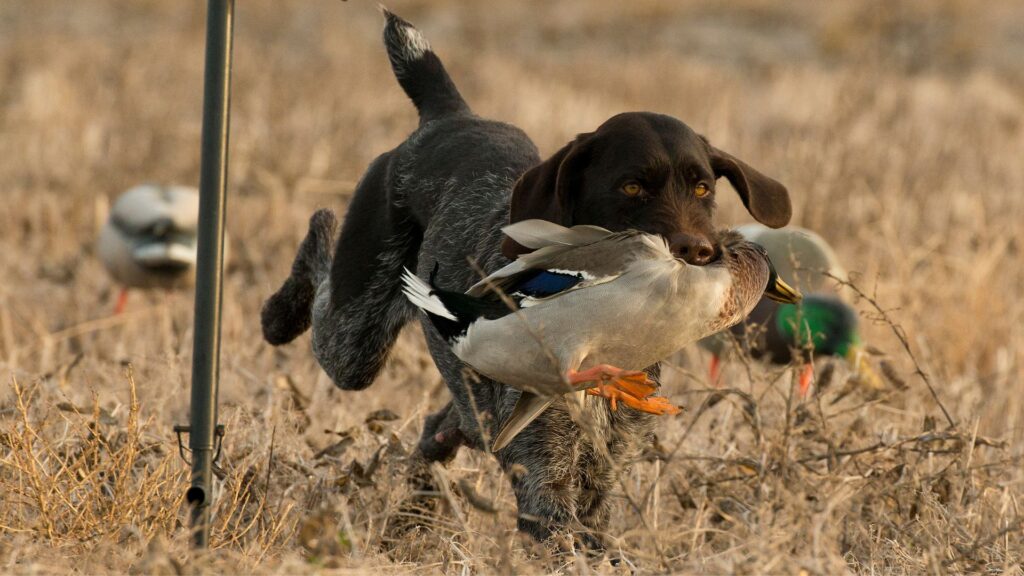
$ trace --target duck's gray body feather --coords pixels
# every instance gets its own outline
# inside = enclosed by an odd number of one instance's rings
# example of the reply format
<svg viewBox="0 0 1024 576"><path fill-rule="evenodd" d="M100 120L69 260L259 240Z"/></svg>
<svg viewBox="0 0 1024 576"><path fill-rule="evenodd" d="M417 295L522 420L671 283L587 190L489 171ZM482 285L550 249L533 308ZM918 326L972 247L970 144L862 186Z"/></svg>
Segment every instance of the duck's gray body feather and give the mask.
<svg viewBox="0 0 1024 576"><path fill-rule="evenodd" d="M740 319L741 306L728 306L726 300L732 296L732 279L726 266L693 267L682 263L669 254L651 258L650 251L635 257L620 270L591 270L596 281L585 281L567 293L543 299L502 318L475 322L454 350L456 355L484 374L518 388L543 394L552 394L566 391L563 379L567 370L586 368L599 364L610 364L629 370L639 370L651 365L692 342ZM556 269L577 271L585 268L572 267L573 251L565 251L552 260ZM644 236L636 235L614 251L645 247ZM596 253L609 248L598 243L587 247L587 252ZM723 316L727 308L735 312ZM767 270L761 288L767 281Z"/></svg>

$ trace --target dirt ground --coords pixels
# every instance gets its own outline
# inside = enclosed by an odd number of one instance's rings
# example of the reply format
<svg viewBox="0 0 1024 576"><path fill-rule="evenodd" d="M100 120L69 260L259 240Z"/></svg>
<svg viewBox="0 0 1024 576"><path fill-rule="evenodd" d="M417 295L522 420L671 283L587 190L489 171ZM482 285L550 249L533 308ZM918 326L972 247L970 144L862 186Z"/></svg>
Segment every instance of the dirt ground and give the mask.
<svg viewBox="0 0 1024 576"><path fill-rule="evenodd" d="M210 554L190 555L183 497L188 478L171 426L188 421L192 292L135 292L124 315L111 315L116 286L95 257L94 241L113 197L139 182L197 183L205 3L164 0L0 2L0 469L0 571L7 573L493 573L952 573L1021 574L1024 320L1021 222L1024 214L1024 8L1017 0L679 1L476 2L396 0L388 6L423 29L475 111L523 127L545 155L621 110L652 110L671 114L790 187L795 221L828 237L866 298L855 298L866 338L887 368L886 390L847 389L847 369L837 364L821 393L802 403L792 395L794 370L732 360L725 366L726 395L708 389L705 352L689 348L668 362L665 394L689 410L659 423L657 444L619 478L608 553L619 565L539 547L517 535L511 486L490 456L467 451L435 474L442 491L413 508L404 469L426 414L444 403L448 394L422 342L419 326L408 327L374 387L354 394L336 389L314 363L307 336L276 350L260 339L258 308L285 277L309 216L319 206L343 212L357 180L373 157L399 143L416 125L415 111L394 80L380 41L381 17L371 2L242 0L237 6L228 224L232 254L225 281L220 421L227 426ZM718 221L725 226L750 221L735 195L722 193Z"/></svg>

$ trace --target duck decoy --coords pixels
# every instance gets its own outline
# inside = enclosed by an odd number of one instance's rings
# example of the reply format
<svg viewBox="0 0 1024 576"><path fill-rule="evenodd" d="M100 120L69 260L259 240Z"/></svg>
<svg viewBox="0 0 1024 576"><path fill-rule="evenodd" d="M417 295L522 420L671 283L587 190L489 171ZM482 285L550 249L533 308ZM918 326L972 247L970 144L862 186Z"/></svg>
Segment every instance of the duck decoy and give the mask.
<svg viewBox="0 0 1024 576"><path fill-rule="evenodd" d="M406 270L404 291L410 301L424 311L458 357L480 373L523 391L515 407L492 444L492 452L502 448L556 399L569 392L607 397L613 411L619 403L654 414L672 414L680 410L661 397L652 397L657 387L642 370L697 340L742 320L764 294L783 302L798 302L800 295L777 276L763 248L742 239L738 234L726 233L719 239L721 257L707 266L691 266L674 256L663 238L636 231L612 232L589 224L567 228L542 220L527 220L504 227L503 232L523 246L534 250L480 281L465 293L445 290L428 283ZM639 329L624 334L630 326Z"/></svg>
<svg viewBox="0 0 1024 576"><path fill-rule="evenodd" d="M776 230L752 223L736 229L743 237L764 247L779 274L791 279L805 297L799 304L781 303L765 299L758 303L744 321L733 326L730 331L744 346L744 351L755 359L763 358L774 364L785 365L796 360L801 364L798 386L800 397L806 397L813 379L812 356L845 357L868 386L880 387L882 383L867 361L858 331L858 315L836 290L835 278L846 279L847 274L830 245L820 236L811 231L794 226ZM713 353L708 373L712 382L717 384L720 376L721 358L730 347L730 336L723 332L702 340L700 345Z"/></svg>
<svg viewBox="0 0 1024 576"><path fill-rule="evenodd" d="M121 313L126 305L128 288L172 288L187 285L193 281L197 254L197 230L199 203L198 191L193 188L180 186L139 185L128 190L116 200L98 239L97 251L107 270L122 287L115 306L115 313Z"/></svg>

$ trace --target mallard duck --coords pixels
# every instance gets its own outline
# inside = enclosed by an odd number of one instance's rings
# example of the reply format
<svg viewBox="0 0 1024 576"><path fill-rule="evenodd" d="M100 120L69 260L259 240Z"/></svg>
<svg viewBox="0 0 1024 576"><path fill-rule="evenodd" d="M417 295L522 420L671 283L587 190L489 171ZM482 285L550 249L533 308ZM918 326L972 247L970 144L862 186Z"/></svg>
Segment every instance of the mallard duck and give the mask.
<svg viewBox="0 0 1024 576"><path fill-rule="evenodd" d="M812 355L845 357L869 386L880 386L880 382L865 357L859 334L857 312L837 293L835 278L845 279L847 275L834 251L822 237L806 229L795 227L773 229L752 223L736 229L743 237L764 247L779 274L791 279L806 296L799 304L781 303L765 299L758 303L747 318L729 330L746 345L745 349L754 359L763 358L774 364L785 365L793 361L793 351L800 351L797 360L802 364L798 384L800 396L806 396L813 379ZM729 347L729 336L721 332L700 342L713 353L709 370L712 383L718 383L721 357Z"/></svg>
<svg viewBox="0 0 1024 576"><path fill-rule="evenodd" d="M543 220L527 220L504 227L503 232L521 245L534 250L480 281L465 293L443 290L406 271L404 291L411 302L423 310L460 359L484 375L523 391L518 403L491 446L493 451L500 450L558 397L570 391L608 397L613 411L620 402L636 409L660 415L679 411L664 398L652 397L657 387L642 370L698 339L739 322L764 294L783 302L798 302L800 295L777 276L764 250L734 234L723 235L721 258L706 266L692 266L675 257L661 237L635 231L611 232L600 227L583 225L567 228Z"/></svg>
<svg viewBox="0 0 1024 576"><path fill-rule="evenodd" d="M114 311L120 313L126 304L128 288L171 288L188 284L193 280L196 259L199 200L198 191L193 188L178 186L141 185L130 189L116 200L98 239L97 251L108 271L122 287Z"/></svg>

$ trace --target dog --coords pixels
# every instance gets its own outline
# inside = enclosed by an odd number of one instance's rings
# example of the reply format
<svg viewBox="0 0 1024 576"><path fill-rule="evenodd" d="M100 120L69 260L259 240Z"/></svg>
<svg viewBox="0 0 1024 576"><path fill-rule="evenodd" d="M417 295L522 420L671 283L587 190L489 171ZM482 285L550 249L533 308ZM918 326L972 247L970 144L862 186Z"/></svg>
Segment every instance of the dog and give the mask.
<svg viewBox="0 0 1024 576"><path fill-rule="evenodd" d="M384 43L396 78L419 111L419 126L402 144L375 159L359 182L339 233L332 211L322 210L313 215L287 281L263 306L262 323L265 340L274 345L286 344L312 326L314 356L336 385L345 390L363 390L373 383L402 327L418 314L402 293L403 267L425 277L437 266L436 285L462 291L527 250L501 234L502 225L536 217L567 226L590 223L612 230L634 229L665 236L674 253L692 265L705 265L717 256L713 242L716 180L727 178L754 219L771 227L783 227L791 217L790 199L785 186L714 146L679 120L657 113L633 112L613 116L592 132L581 134L544 161L527 135L515 126L475 116L423 35L404 19L385 11ZM653 417L625 407L612 412L601 399L588 399L583 417L597 434L581 430L564 402L557 402L495 456L511 477L518 508L518 528L541 541L569 527L587 547L598 548L610 514L608 495L618 472L637 456L652 432ZM452 395L449 405L427 417L417 451L427 461L448 461L463 444L482 451L515 405L519 391L474 374L458 360L427 320L422 323L429 350ZM646 370L657 380L659 367Z"/></svg>

